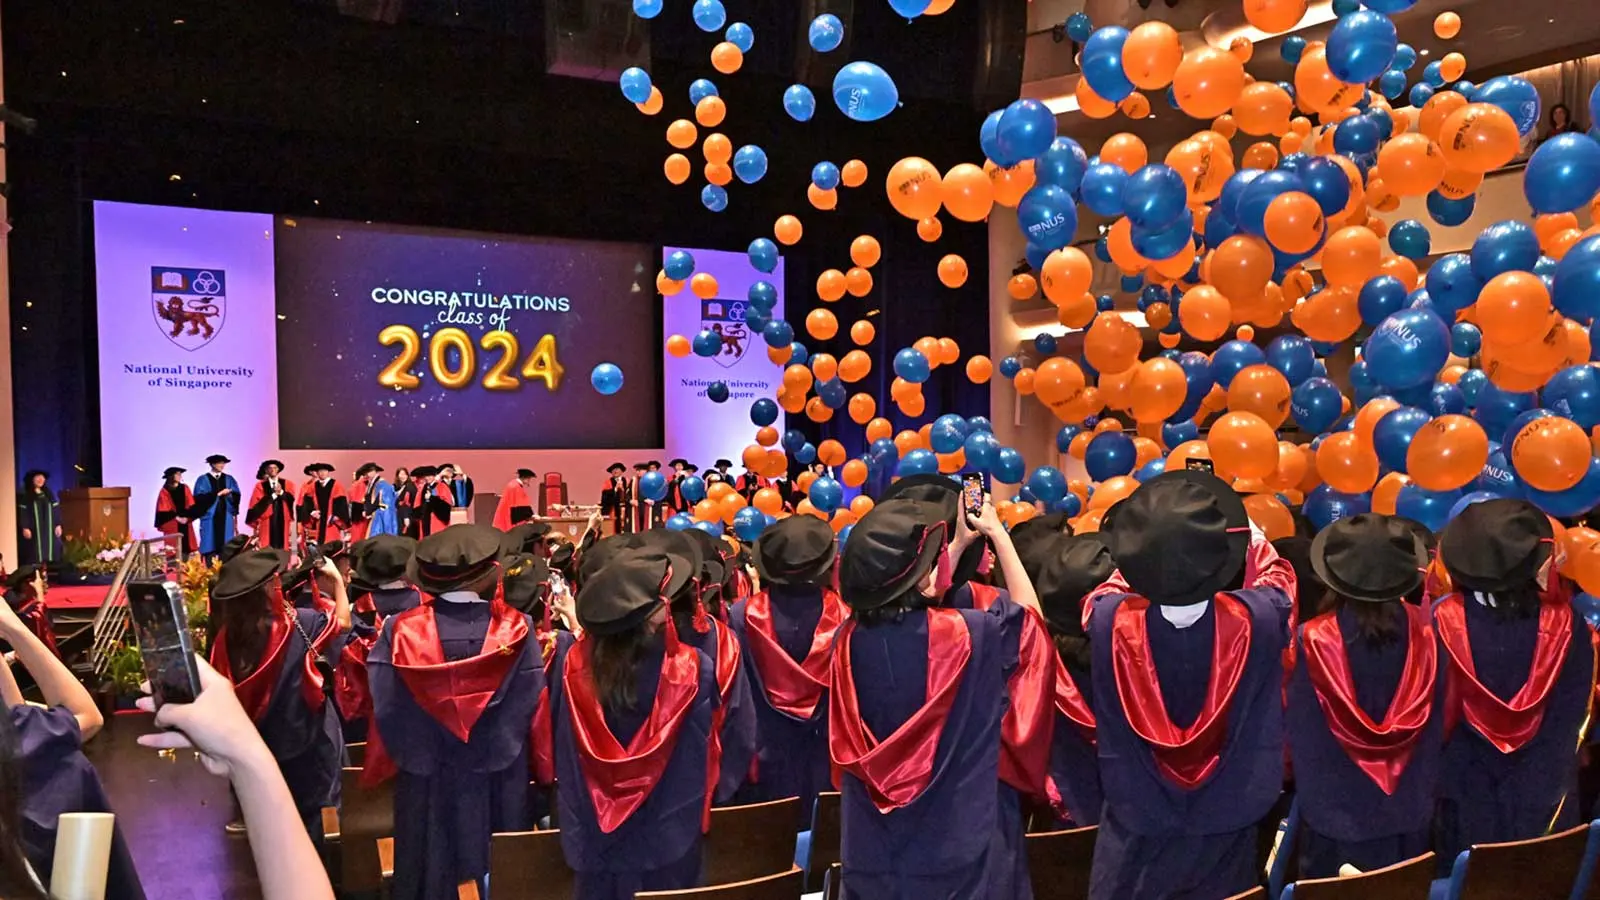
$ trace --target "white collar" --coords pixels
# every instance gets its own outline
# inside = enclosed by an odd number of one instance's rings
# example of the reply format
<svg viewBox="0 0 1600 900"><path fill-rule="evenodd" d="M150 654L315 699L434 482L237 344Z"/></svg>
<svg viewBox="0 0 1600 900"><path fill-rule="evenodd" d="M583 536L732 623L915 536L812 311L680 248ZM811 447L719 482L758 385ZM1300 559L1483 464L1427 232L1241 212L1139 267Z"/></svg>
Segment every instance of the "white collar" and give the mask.
<svg viewBox="0 0 1600 900"><path fill-rule="evenodd" d="M488 601L481 597L477 592L471 591L450 591L438 594L438 599L448 602L457 603L487 603Z"/></svg>
<svg viewBox="0 0 1600 900"><path fill-rule="evenodd" d="M1489 608L1496 608L1498 604L1496 598L1493 593L1474 592L1469 592L1473 599L1479 604Z"/></svg>
<svg viewBox="0 0 1600 900"><path fill-rule="evenodd" d="M383 590L395 590L409 587L406 581L402 579L382 583L378 585L378 589Z"/></svg>
<svg viewBox="0 0 1600 900"><path fill-rule="evenodd" d="M1157 607L1161 615L1176 628L1185 629L1197 623L1209 608L1211 601L1207 600L1182 606L1162 605Z"/></svg>

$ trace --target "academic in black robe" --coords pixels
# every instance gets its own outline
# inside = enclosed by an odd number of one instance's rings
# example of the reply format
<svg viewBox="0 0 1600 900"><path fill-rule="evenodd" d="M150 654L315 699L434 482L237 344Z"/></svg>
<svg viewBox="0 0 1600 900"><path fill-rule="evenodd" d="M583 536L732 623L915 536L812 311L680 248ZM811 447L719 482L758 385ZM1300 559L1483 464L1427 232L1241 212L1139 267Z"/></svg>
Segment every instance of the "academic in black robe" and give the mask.
<svg viewBox="0 0 1600 900"><path fill-rule="evenodd" d="M31 477L24 480L24 488L19 492L17 514L19 565L56 563L62 559L63 548L61 538L57 531L60 527L60 514L59 503L53 491L47 486L35 489L28 485Z"/></svg>

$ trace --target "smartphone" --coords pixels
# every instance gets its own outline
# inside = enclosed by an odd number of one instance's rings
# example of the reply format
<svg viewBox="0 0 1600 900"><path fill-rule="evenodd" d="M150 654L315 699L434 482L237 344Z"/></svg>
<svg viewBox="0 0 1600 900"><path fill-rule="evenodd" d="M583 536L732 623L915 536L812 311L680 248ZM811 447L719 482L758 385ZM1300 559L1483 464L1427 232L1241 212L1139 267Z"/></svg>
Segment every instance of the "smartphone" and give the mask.
<svg viewBox="0 0 1600 900"><path fill-rule="evenodd" d="M984 479L982 473L969 473L963 477L963 504L968 515L975 517L981 513L985 492Z"/></svg>
<svg viewBox="0 0 1600 900"><path fill-rule="evenodd" d="M1212 460L1208 458L1190 458L1185 461L1185 469L1201 471L1214 475L1214 464Z"/></svg>
<svg viewBox="0 0 1600 900"><path fill-rule="evenodd" d="M139 644L146 676L158 707L166 703L193 703L201 690L200 678L182 595L178 585L170 580L129 581L126 589L131 616Z"/></svg>

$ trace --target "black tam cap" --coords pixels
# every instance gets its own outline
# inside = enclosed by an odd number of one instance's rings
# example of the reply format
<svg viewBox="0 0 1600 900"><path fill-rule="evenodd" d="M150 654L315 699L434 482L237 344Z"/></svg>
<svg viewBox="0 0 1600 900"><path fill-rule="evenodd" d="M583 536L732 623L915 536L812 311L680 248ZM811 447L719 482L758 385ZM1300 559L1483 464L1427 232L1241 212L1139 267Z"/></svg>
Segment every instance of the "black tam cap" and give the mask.
<svg viewBox="0 0 1600 900"><path fill-rule="evenodd" d="M1317 535L1310 546L1310 563L1322 582L1341 595L1357 601L1380 602L1402 599L1422 584L1429 558L1427 549L1417 534L1398 519L1378 514L1365 513L1335 521Z"/></svg>
<svg viewBox="0 0 1600 900"><path fill-rule="evenodd" d="M439 594L462 589L474 583L493 570L500 553L500 531L486 525L456 524L430 535L419 542L408 566L406 577L424 591Z"/></svg>
<svg viewBox="0 0 1600 900"><path fill-rule="evenodd" d="M892 500L877 505L854 526L844 546L839 575L842 599L856 609L872 609L885 606L915 588L936 565L950 538L950 531L941 506L913 500Z"/></svg>
<svg viewBox="0 0 1600 900"><path fill-rule="evenodd" d="M720 458L714 464L714 468L721 469L729 468L733 465L731 461L725 458Z"/></svg>
<svg viewBox="0 0 1600 900"><path fill-rule="evenodd" d="M1188 469L1165 473L1145 483L1117 505L1116 521L1108 542L1118 566L1133 592L1161 605L1188 605L1208 600L1231 583L1244 564L1251 534L1250 523L1241 499L1226 483L1206 472Z"/></svg>
<svg viewBox="0 0 1600 900"><path fill-rule="evenodd" d="M248 547L253 538L249 535L243 534L237 534L227 541L218 553L219 559L225 564Z"/></svg>
<svg viewBox="0 0 1600 900"><path fill-rule="evenodd" d="M519 524L503 533L500 539L502 553L508 555L530 553L535 551L546 535L550 533L551 527L548 523L531 521Z"/></svg>
<svg viewBox="0 0 1600 900"><path fill-rule="evenodd" d="M1469 505L1446 526L1439 543L1439 553L1454 586L1461 589L1484 593L1506 590L1532 582L1543 564L1553 551L1553 529L1546 515L1530 503L1522 500L1497 499Z"/></svg>
<svg viewBox="0 0 1600 900"><path fill-rule="evenodd" d="M222 454L214 454L207 457L205 461L208 465L225 464L232 462L228 457Z"/></svg>
<svg viewBox="0 0 1600 900"><path fill-rule="evenodd" d="M417 540L406 536L395 534L383 534L358 542L352 549L352 566L351 583L359 589L371 591L386 583L402 580L406 577L407 567L417 547Z"/></svg>
<svg viewBox="0 0 1600 900"><path fill-rule="evenodd" d="M425 465L416 467L411 472L412 476L416 478L431 477L436 477L438 474L438 468Z"/></svg>
<svg viewBox="0 0 1600 900"><path fill-rule="evenodd" d="M264 585L273 577L285 572L288 566L289 558L287 554L275 549L259 549L236 555L224 563L211 590L212 599L225 601L245 596Z"/></svg>
<svg viewBox="0 0 1600 900"><path fill-rule="evenodd" d="M185 473L187 470L181 467L173 466L166 469L163 474L163 478L170 480L175 475Z"/></svg>
<svg viewBox="0 0 1600 900"><path fill-rule="evenodd" d="M627 468L622 462L613 462L606 470L608 474L626 473Z"/></svg>
<svg viewBox="0 0 1600 900"><path fill-rule="evenodd" d="M763 582L782 585L819 583L825 579L832 567L837 553L837 544L831 527L816 516L794 515L779 521L764 531L755 545L755 564Z"/></svg>
<svg viewBox="0 0 1600 900"><path fill-rule="evenodd" d="M516 474L519 479L530 479L536 477L536 473L532 469L524 468L520 468L516 470Z"/></svg>
<svg viewBox="0 0 1600 900"><path fill-rule="evenodd" d="M504 597L507 603L519 611L531 614L545 597L550 569L543 557L526 554L518 554L505 559Z"/></svg>
<svg viewBox="0 0 1600 900"><path fill-rule="evenodd" d="M585 583L576 600L576 612L580 625L587 631L601 636L625 633L644 624L665 600L682 590L693 576L694 565L687 559L652 548L629 549L617 556Z"/></svg>
<svg viewBox="0 0 1600 900"><path fill-rule="evenodd" d="M32 583L41 572L41 568L35 564L25 564L8 575L5 583L8 590L12 592L19 592Z"/></svg>
<svg viewBox="0 0 1600 900"><path fill-rule="evenodd" d="M1031 541L1029 553L1021 558L1036 591L1047 624L1052 632L1081 636L1082 632L1082 601L1092 591L1107 580L1116 571L1116 562L1100 534L1074 536L1048 531L1044 539Z"/></svg>

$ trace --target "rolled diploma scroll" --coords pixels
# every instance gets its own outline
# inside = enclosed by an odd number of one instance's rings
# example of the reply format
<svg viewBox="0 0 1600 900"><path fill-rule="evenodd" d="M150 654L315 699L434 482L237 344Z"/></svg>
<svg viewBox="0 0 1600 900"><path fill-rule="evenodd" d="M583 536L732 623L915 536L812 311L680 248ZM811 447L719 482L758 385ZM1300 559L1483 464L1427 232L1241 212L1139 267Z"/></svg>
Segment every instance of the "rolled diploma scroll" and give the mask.
<svg viewBox="0 0 1600 900"><path fill-rule="evenodd" d="M59 816L50 890L50 896L56 900L104 900L115 816L110 813L67 813Z"/></svg>

